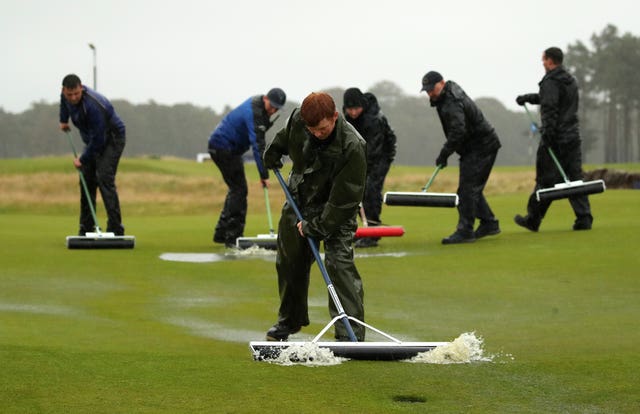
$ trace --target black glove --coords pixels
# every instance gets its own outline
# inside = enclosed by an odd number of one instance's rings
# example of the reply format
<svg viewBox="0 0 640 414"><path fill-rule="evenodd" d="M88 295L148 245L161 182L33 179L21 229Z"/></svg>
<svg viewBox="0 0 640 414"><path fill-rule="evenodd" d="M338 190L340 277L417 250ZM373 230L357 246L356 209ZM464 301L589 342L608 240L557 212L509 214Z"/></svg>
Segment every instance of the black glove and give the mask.
<svg viewBox="0 0 640 414"><path fill-rule="evenodd" d="M528 102L526 98L526 95L520 95L516 97L516 103L521 106Z"/></svg>
<svg viewBox="0 0 640 414"><path fill-rule="evenodd" d="M449 156L443 151L442 151L436 160L436 166L441 166L441 168L445 168L447 165L447 160Z"/></svg>

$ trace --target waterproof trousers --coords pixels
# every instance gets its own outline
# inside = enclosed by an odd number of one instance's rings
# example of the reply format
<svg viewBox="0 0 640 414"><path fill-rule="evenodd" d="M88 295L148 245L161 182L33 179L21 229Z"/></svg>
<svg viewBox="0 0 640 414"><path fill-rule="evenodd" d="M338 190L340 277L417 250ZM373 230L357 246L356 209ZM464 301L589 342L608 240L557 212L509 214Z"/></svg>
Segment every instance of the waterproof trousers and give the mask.
<svg viewBox="0 0 640 414"><path fill-rule="evenodd" d="M228 187L228 191L225 200L224 205L215 229L213 239L216 243L234 244L237 238L243 236L247 211L247 201L248 189L242 156L233 154L229 151L209 148L210 156L221 172L224 181Z"/></svg>
<svg viewBox="0 0 640 414"><path fill-rule="evenodd" d="M315 259L306 238L301 237L296 226L297 219L293 210L286 202L279 222L277 243L278 247L276 263L280 301L278 324L293 330L309 324L308 307L308 293L310 277L310 269ZM355 211L354 217L334 234L324 240L325 266L338 297L347 315L364 321L364 308L363 304L364 292L361 278L355 266L352 243L355 230L357 226ZM349 341L347 331L342 321L338 321L334 324L336 340ZM358 341L364 341L365 330L363 326L352 322L351 325ZM335 305L329 296L329 310L332 318L338 315Z"/></svg>
<svg viewBox="0 0 640 414"><path fill-rule="evenodd" d="M368 223L371 226L376 226L380 225L381 220L380 218L383 198L382 193L385 178L389 170L390 165L386 162L382 162L375 164L367 165L367 174L363 199L363 206Z"/></svg>
<svg viewBox="0 0 640 414"><path fill-rule="evenodd" d="M92 160L82 164L81 170L86 182L92 205L96 208L96 193L99 188L108 218L106 231L115 233L117 235L124 235L124 228L122 224L120 204L115 179L120 159L125 146L125 137L110 136L107 140L103 151ZM81 199L80 204L80 234L93 231L95 225L90 206L80 182Z"/></svg>
<svg viewBox="0 0 640 414"><path fill-rule="evenodd" d="M473 234L475 219L478 218L481 224L497 221L483 194L483 191L487 182L497 155L497 150L489 153L475 153L466 154L460 158L459 186L457 192L459 199L458 209L459 217L459 221L456 230L468 234Z"/></svg>

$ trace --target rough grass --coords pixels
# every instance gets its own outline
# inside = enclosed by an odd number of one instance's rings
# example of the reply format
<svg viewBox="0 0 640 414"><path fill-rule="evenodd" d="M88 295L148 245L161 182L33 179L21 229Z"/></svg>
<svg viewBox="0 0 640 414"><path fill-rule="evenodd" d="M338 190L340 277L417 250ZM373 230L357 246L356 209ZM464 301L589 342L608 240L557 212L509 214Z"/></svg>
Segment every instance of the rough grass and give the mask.
<svg viewBox="0 0 640 414"><path fill-rule="evenodd" d="M280 366L253 362L246 343L261 337L277 316L277 292L274 262L260 258L204 263L169 262L158 259L163 252L225 253L210 240L223 194L199 194L220 179L212 165L176 160L123 160L120 180L127 227L138 243L132 251L70 251L64 248L64 237L75 232L77 220L77 178L62 158L0 162L0 243L4 246L0 253L0 409L3 413L318 412L405 413L409 412L474 413L636 413L640 408L638 345L640 243L640 192L613 189L591 198L596 222L591 232L571 232L572 215L567 202L555 202L538 234L528 232L512 224L513 213L523 213L528 191L515 188L530 168L497 168L491 180L505 180L489 198L503 228L502 234L464 246L443 246L438 242L455 228L456 210L384 207L384 221L405 226L405 237L383 240L380 247L366 253L407 253L402 257L385 256L356 259L365 284L367 322L404 340L441 341L472 331L485 339L485 353L495 356L492 363L442 365L352 361L333 367ZM302 338L313 336L327 323L326 288L314 267L310 295L312 324L301 333ZM50 179L51 196L15 201L20 188L5 184L18 177ZM265 232L263 194L254 175L247 234ZM395 167L387 186L408 182L422 187L432 169ZM442 191L455 191L455 167L442 172ZM271 191L273 215L278 215L282 192L274 186Z"/></svg>

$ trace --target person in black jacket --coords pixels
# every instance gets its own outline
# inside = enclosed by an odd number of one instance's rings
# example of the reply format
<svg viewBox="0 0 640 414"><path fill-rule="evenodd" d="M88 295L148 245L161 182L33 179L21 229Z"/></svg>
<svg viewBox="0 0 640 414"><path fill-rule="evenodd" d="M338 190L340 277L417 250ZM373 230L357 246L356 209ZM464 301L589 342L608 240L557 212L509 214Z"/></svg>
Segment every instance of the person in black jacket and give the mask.
<svg viewBox="0 0 640 414"><path fill-rule="evenodd" d="M520 95L515 100L520 105L527 103L541 105L541 140L537 151L536 166L536 186L528 201L526 216L516 215L514 221L519 225L536 233L552 201L537 201L535 194L537 190L550 187L564 180L547 150L547 145L551 148L571 181L582 180L581 141L579 131L578 113L579 95L576 79L566 71L563 65L563 51L556 47L551 47L544 51L542 61L546 73L539 85L539 93ZM576 216L573 230L591 230L593 220L587 195L580 195L568 198Z"/></svg>
<svg viewBox="0 0 640 414"><path fill-rule="evenodd" d="M382 191L385 178L394 159L396 152L396 135L390 126L386 117L381 111L376 96L369 92L363 94L359 88L350 88L344 91L343 102L343 113L347 121L354 126L367 143L367 174L365 190L362 204L368 226L377 226L381 224L380 216L382 207ZM354 245L361 248L377 246L379 238L361 238Z"/></svg>
<svg viewBox="0 0 640 414"><path fill-rule="evenodd" d="M435 164L446 168L448 157L456 151L460 156L459 186L457 190L459 198L459 221L455 232L442 240L443 245L474 241L479 238L500 233L499 224L483 195L483 191L495 161L498 150L501 146L499 139L494 129L484 117L481 111L474 102L456 82L444 80L440 73L431 70L422 79L422 90L427 92L431 106L436 107L446 139ZM479 227L474 231L474 222L477 217L480 221Z"/></svg>

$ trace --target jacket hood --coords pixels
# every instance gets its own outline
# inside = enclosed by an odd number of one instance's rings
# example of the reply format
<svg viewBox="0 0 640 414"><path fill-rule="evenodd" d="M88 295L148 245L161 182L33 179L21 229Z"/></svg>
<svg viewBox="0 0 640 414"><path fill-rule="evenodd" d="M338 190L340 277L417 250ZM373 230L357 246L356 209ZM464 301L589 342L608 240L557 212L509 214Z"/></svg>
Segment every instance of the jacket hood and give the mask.
<svg viewBox="0 0 640 414"><path fill-rule="evenodd" d="M366 104L365 110L366 112L371 114L376 115L380 112L380 107L377 99L374 94L373 95L371 92L367 92L363 94Z"/></svg>
<svg viewBox="0 0 640 414"><path fill-rule="evenodd" d="M546 78L553 79L563 84L568 85L573 82L573 76L568 72L566 70L563 65L561 65L548 72L547 72L543 80Z"/></svg>

